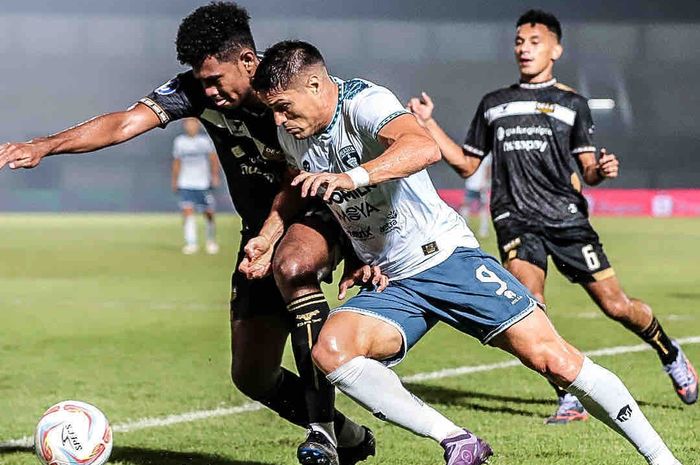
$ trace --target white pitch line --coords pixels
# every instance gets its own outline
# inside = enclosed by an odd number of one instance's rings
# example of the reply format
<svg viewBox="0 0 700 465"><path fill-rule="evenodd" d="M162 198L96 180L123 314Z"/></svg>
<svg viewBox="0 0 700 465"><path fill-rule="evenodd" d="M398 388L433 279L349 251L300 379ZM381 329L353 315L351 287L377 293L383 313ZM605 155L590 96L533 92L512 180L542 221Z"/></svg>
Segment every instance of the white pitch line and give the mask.
<svg viewBox="0 0 700 465"><path fill-rule="evenodd" d="M124 433L144 429L167 426L218 417L233 415L261 410L263 406L255 401L240 405L241 406L195 411L155 418L145 418L113 425L113 431ZM472 366L466 366L405 376L401 378L403 382L420 382L430 380L441 379L519 366L523 366L517 359L497 363ZM585 352L588 357L609 356L653 350L646 344L640 344L631 346L619 346L599 349ZM7 448L33 448L33 439L30 435L0 443L0 449ZM700 344L700 336L676 339L681 344Z"/></svg>

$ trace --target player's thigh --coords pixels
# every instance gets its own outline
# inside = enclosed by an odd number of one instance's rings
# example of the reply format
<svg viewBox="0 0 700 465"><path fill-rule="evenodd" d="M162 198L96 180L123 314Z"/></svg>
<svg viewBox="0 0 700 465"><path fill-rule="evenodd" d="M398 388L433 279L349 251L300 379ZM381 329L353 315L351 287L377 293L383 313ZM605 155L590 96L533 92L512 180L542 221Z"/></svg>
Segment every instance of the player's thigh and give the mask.
<svg viewBox="0 0 700 465"><path fill-rule="evenodd" d="M320 281L331 279L332 273L339 261L341 254L339 248L341 234L333 220L326 215L314 214L301 218L290 226L277 247L273 261L273 270L276 281L285 296L288 300L300 296L306 291L314 291ZM311 286L310 290L304 288Z"/></svg>
<svg viewBox="0 0 700 465"><path fill-rule="evenodd" d="M363 356L377 360L389 366L397 365L405 356L408 350L413 347L438 321L416 305L411 294L397 284L390 284L383 292L379 293L372 289L366 288L334 310L319 335L319 340L314 349L314 359L321 369L328 372L357 356Z"/></svg>
<svg viewBox="0 0 700 465"><path fill-rule="evenodd" d="M517 258L504 262L504 267L524 285L526 286L537 300L544 303L544 294L546 274L543 269L527 261Z"/></svg>
<svg viewBox="0 0 700 465"><path fill-rule="evenodd" d="M563 339L558 333L542 309L538 307L531 313L492 339L490 344L508 352L519 358L528 367L546 376L561 385L567 385L574 381L583 363L583 356L581 352Z"/></svg>
<svg viewBox="0 0 700 465"><path fill-rule="evenodd" d="M559 229L548 230L546 244L547 248L557 269L568 279L572 282L582 284L605 280L616 274L610 264L597 234L589 224L579 226Z"/></svg>

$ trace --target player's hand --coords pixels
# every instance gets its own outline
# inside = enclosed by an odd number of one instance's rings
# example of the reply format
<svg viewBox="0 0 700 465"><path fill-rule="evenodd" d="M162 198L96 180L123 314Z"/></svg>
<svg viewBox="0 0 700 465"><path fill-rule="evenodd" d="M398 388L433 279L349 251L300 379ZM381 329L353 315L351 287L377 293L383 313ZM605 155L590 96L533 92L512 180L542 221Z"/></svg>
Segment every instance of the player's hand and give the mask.
<svg viewBox="0 0 700 465"><path fill-rule="evenodd" d="M271 268L272 257L274 249L269 239L263 236L257 236L248 241L244 249L245 256L239 265L239 271L242 272L247 279L260 279L270 274Z"/></svg>
<svg viewBox="0 0 700 465"><path fill-rule="evenodd" d="M415 115L420 125L424 127L432 118L432 113L434 109L434 105L432 100L428 94L422 91L420 98L411 98L407 105L407 109Z"/></svg>
<svg viewBox="0 0 700 465"><path fill-rule="evenodd" d="M325 189L323 196L323 200L329 200L333 192L337 190L352 190L356 187L353 181L346 173L330 173L326 172L318 173L311 173L302 171L291 182L292 186L301 186L301 197L314 197L321 189Z"/></svg>
<svg viewBox="0 0 700 465"><path fill-rule="evenodd" d="M598 161L597 167L597 171L600 176L605 179L612 178L616 178L619 173L619 161L613 153L607 153L607 149L602 148L600 152L600 157Z"/></svg>
<svg viewBox="0 0 700 465"><path fill-rule="evenodd" d="M27 169L36 167L40 162L43 157L47 155L47 151L43 149L36 144L31 142L25 142L23 143L7 143L0 145L0 170L6 165L11 169L16 169L23 168Z"/></svg>
<svg viewBox="0 0 700 465"><path fill-rule="evenodd" d="M339 290L338 299L342 300L346 297L347 290L356 285L368 284L372 284L377 292L381 292L388 286L389 282L388 277L382 274L379 266L371 266L365 264L349 273L345 273L339 284Z"/></svg>

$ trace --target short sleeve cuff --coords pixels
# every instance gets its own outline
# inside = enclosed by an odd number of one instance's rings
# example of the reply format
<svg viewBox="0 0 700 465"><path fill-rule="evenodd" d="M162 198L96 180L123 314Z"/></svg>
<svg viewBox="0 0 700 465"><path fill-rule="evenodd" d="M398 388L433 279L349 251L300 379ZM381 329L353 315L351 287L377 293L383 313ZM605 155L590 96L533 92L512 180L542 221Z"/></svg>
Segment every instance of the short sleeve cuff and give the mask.
<svg viewBox="0 0 700 465"><path fill-rule="evenodd" d="M149 97L145 97L141 99L140 98L139 102L145 105L153 111L159 119L163 127L170 121L170 117L166 111L157 103Z"/></svg>
<svg viewBox="0 0 700 465"><path fill-rule="evenodd" d="M476 155L482 159L485 155L484 151L465 143L462 147L465 150Z"/></svg>
<svg viewBox="0 0 700 465"><path fill-rule="evenodd" d="M589 152L596 152L596 147L594 146L581 146L583 147L579 147L572 150L572 154L577 154Z"/></svg>

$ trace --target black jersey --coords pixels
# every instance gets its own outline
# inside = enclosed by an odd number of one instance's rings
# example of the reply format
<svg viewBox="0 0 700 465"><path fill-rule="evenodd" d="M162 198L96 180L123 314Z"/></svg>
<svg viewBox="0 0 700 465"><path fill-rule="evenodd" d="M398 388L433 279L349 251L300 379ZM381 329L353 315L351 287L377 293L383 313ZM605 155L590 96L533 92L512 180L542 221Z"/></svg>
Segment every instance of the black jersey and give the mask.
<svg viewBox="0 0 700 465"><path fill-rule="evenodd" d="M201 121L213 142L226 177L229 191L234 205L242 219L244 235L257 234L270 211L273 199L280 189L281 178L286 168L286 162L277 139L277 129L270 109L262 109L258 114L243 108L229 110L217 108L205 94L202 85L194 76L192 70L178 75L140 100L157 114L163 127L175 120L188 117L196 117Z"/></svg>
<svg viewBox="0 0 700 465"><path fill-rule="evenodd" d="M555 227L566 227L588 222L587 202L581 193L581 183L577 169L577 154L596 151L592 137L594 130L591 114L585 98L559 84L554 80L538 84L518 84L487 94L482 100L471 124L463 149L480 157L493 153L491 212L495 223L502 219L509 218L532 225Z"/></svg>

